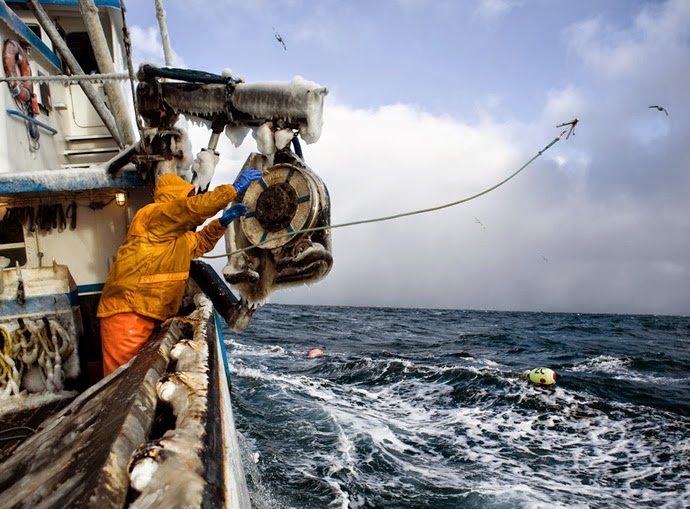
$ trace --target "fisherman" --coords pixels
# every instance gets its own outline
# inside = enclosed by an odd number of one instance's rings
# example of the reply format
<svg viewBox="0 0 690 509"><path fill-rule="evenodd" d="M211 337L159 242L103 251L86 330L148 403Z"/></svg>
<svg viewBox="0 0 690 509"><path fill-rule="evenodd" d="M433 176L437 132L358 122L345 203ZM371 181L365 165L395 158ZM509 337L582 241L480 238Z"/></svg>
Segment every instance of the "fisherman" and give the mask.
<svg viewBox="0 0 690 509"><path fill-rule="evenodd" d="M154 192L154 202L140 209L134 216L126 238L119 249L103 290L97 312L100 322L104 370L105 377L135 356L149 337L156 325L176 314L181 304L189 274L191 260L211 251L232 221L246 214L246 206L240 203L230 206L220 218L212 221L197 233L195 228L224 208L239 195L245 192L252 182L261 178L261 171L249 168L244 170L233 184L224 184L207 193L195 196L195 186L174 174L164 174L158 179Z"/></svg>

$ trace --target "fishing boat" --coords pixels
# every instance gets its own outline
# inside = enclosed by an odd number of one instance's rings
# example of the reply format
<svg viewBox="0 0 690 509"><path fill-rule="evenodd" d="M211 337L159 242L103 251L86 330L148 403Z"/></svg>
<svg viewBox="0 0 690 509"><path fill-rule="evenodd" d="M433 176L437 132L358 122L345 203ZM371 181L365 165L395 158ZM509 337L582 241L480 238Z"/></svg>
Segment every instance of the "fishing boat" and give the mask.
<svg viewBox="0 0 690 509"><path fill-rule="evenodd" d="M332 265L329 193L319 176L305 164L299 139L313 144L320 137L325 88L298 77L279 83L247 83L233 76L153 65L132 69L126 20L120 0L0 0L0 33L4 73L0 89L3 115L0 121L0 481L0 507L250 507L251 502L244 474L232 409L222 325L238 333L249 325L255 311L279 288L318 281L327 275ZM179 314L160 324L137 356L104 379L97 308L107 275L136 211L151 202L156 179L167 173L184 174L200 193L209 189L215 166L212 162L221 136L225 134L237 145L253 130L257 147L237 173L251 166L264 172L238 199L247 205L248 215L232 223L224 239L228 259L221 273L202 260L193 260L185 297ZM208 126L209 140L192 165L179 119L187 116Z"/></svg>

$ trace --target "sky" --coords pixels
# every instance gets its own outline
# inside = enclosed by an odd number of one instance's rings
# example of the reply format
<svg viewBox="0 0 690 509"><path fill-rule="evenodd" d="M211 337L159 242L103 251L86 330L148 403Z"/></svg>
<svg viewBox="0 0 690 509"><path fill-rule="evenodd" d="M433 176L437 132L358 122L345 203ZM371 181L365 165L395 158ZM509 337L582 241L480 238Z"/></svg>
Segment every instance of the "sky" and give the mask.
<svg viewBox="0 0 690 509"><path fill-rule="evenodd" d="M509 176L562 132L556 125L579 118L575 135L564 137L510 182L478 199L437 212L392 221L332 230L334 264L331 273L319 283L276 292L271 303L598 313L690 315L690 64L690 3L686 0L514 0L253 0L163 0L176 66L219 73L228 68L246 81L287 81L298 75L327 87L322 135L318 143L303 146L306 163L326 182L331 198L332 224L390 215L450 203L481 192ZM136 62L164 62L154 2L125 1ZM237 150L224 137L219 147L221 158L212 185L231 182L256 144L250 135ZM195 152L207 144L210 132L192 125L190 133ZM663 105L667 114L648 106Z"/></svg>

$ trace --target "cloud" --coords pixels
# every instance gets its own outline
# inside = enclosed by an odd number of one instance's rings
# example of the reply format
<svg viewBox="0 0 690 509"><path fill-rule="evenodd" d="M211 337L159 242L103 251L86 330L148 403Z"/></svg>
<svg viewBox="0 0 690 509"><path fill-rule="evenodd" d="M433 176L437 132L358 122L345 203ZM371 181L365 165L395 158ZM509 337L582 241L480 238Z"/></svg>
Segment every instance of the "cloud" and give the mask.
<svg viewBox="0 0 690 509"><path fill-rule="evenodd" d="M585 124L572 140L559 142L510 183L476 200L438 212L380 223L333 230L334 268L327 279L313 286L279 292L273 302L560 311L687 313L690 248L682 239L690 234L688 207L675 199L663 206L650 199L639 201L628 182L618 180L615 191L603 193L591 190L602 182L600 160L608 157L593 139L603 137L602 144L610 143L610 134ZM501 181L544 147L558 132L554 122L568 119L573 111L588 111L586 94L572 86L552 93L546 99L542 118L533 124L502 123L486 118L474 126L450 117L436 116L408 105L396 104L368 110L351 108L332 98L327 99L323 136L317 144L304 146L306 162L323 178L330 190L333 224L380 217L449 203L475 194ZM225 139L220 147L222 158L213 185L232 181L255 143L249 135L240 150L233 150ZM192 135L197 149L206 144L210 133L201 129ZM677 236L669 237L669 229L677 229Z"/></svg>
<svg viewBox="0 0 690 509"><path fill-rule="evenodd" d="M676 189L689 182L684 162L685 152L683 140L690 128L690 104L687 98L687 84L690 80L690 68L686 65L690 58L690 3L674 0L642 9L629 27L617 28L605 23L601 17L572 25L563 34L586 68L580 81L588 86L579 90L582 101L580 140L586 143L589 153L596 156L598 171L593 173L598 189L605 193L617 190L640 199L654 198L669 202L669 195L677 195ZM672 114L668 117L656 110L647 108L653 104L663 104Z"/></svg>
<svg viewBox="0 0 690 509"><path fill-rule="evenodd" d="M386 222L333 230L334 269L324 282L276 293L274 302L290 303L598 312L690 314L690 207L686 197L690 184L687 150L690 110L687 94L689 45L685 27L677 18L686 16L682 2L667 2L660 8L641 11L630 27L612 28L599 18L574 25L563 36L572 38L574 29L582 37L571 46L585 66L577 81L546 93L538 119L501 121L493 106L501 99L486 98L478 121L470 122L403 104L390 104L370 109L354 108L340 102L334 93L326 99L323 135L319 143L304 146L306 160L330 188L333 224L388 215L445 204L477 193L506 178L558 135L556 125L577 116L581 121L574 137L557 143L514 179L477 200L433 213ZM233 150L225 139L220 147L221 160L213 185L231 181L255 144L250 136L239 150ZM636 54L612 72L606 69L607 60L628 54ZM209 132L198 129L192 136L197 150L207 143ZM657 101L670 109L669 118L646 108ZM667 84L660 75L684 78Z"/></svg>
<svg viewBox="0 0 690 509"><path fill-rule="evenodd" d="M163 48L158 27L141 27L136 25L129 28L132 43L133 53L132 58L135 69L142 63L152 63L164 65L165 61ZM186 68L186 64L180 55L173 49L174 67Z"/></svg>
<svg viewBox="0 0 690 509"><path fill-rule="evenodd" d="M666 3L649 5L637 15L632 26L619 28L607 23L599 16L582 21L566 29L565 36L570 46L589 68L599 75L610 78L630 77L638 74L642 63L646 72L656 78L656 71L665 66L665 62L678 56L678 52L687 49L687 39L690 34L690 3L684 0L670 0Z"/></svg>

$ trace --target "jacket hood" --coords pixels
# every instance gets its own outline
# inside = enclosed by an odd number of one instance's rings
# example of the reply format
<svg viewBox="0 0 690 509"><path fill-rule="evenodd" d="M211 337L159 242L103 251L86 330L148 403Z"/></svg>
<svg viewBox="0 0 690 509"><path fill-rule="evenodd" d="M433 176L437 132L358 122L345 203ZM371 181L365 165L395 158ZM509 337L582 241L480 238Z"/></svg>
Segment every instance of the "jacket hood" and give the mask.
<svg viewBox="0 0 690 509"><path fill-rule="evenodd" d="M167 203L182 198L187 198L189 194L196 187L177 175L168 173L161 176L156 183L156 186L154 192L154 201L157 203Z"/></svg>

